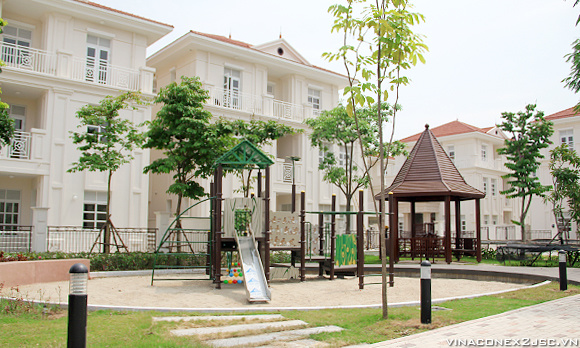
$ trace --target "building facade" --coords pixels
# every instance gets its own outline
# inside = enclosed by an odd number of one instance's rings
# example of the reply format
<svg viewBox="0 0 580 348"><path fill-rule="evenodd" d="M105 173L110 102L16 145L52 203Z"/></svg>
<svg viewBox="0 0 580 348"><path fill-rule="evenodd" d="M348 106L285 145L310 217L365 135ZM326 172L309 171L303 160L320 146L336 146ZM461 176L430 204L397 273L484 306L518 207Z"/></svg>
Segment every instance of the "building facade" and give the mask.
<svg viewBox="0 0 580 348"><path fill-rule="evenodd" d="M152 97L154 70L146 65L146 48L172 30L172 26L152 21L86 1L70 0L6 0L0 2L0 16L8 22L1 37L1 58L6 64L1 74L2 100L9 104L9 113L15 122L16 134L11 144L0 151L0 230L9 231L30 228L33 232L32 249L41 251L47 249L47 229L52 226L76 226L89 229L96 228L107 219L102 208L106 201L107 178L105 172L67 173L80 154L70 137L70 132L79 131L76 111L86 104L96 105L106 96L129 91L141 91L145 97ZM141 170L149 161L149 151L138 150L134 152L135 160L125 165L112 176L112 220L119 227L147 227L148 190L149 179ZM151 107L139 106L136 110L124 111L120 115L138 124L151 118Z"/></svg>
<svg viewBox="0 0 580 348"><path fill-rule="evenodd" d="M204 107L215 117L230 119L276 121L304 132L281 138L261 150L273 156L275 163L271 168L271 209L277 211L291 211L292 183L296 185L298 208L300 191L306 191L306 210L330 210L332 195L336 193L341 210L345 209L345 198L336 187L323 181L323 173L317 169L322 155L317 149L312 147L308 137L309 131L303 120L315 117L323 110L329 110L338 105L339 92L348 82L346 77L312 65L282 38L262 45L252 45L226 37L191 31L148 58L147 64L156 70L157 89L175 81L179 82L181 76L197 76L211 95ZM165 193L172 180L170 176L151 175L151 183L149 216L150 226L155 226L160 214L169 214L175 205L175 197ZM226 197L241 196L239 179L230 174L224 181L223 191ZM209 213L209 205L203 205L192 210L191 214L201 215ZM202 180L202 184L208 193L210 184L208 180ZM152 151L152 158L161 155ZM336 148L334 152L339 155L340 150ZM300 158L293 162L290 157Z"/></svg>

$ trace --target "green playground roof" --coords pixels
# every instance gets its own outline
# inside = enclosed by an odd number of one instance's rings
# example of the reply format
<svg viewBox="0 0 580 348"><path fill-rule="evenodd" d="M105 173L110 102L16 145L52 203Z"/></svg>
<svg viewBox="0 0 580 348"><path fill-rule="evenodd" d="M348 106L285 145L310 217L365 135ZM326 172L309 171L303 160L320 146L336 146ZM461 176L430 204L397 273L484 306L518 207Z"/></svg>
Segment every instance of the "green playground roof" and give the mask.
<svg viewBox="0 0 580 348"><path fill-rule="evenodd" d="M251 169L255 168L264 169L274 164L274 161L266 154L253 144L247 140L243 140L229 151L216 160L213 167L216 167L221 164L224 169Z"/></svg>

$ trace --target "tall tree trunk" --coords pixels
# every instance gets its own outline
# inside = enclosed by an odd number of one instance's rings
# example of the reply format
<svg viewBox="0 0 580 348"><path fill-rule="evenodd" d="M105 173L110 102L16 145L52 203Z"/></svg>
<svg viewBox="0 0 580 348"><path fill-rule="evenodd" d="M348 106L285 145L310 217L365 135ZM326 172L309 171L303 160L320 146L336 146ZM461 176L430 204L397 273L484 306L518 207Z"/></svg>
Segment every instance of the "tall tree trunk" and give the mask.
<svg viewBox="0 0 580 348"><path fill-rule="evenodd" d="M106 218L104 234L103 239L103 253L107 254L110 253L111 228L110 219L110 205L111 187L112 171L110 170L108 171L107 190L107 195L106 214Z"/></svg>

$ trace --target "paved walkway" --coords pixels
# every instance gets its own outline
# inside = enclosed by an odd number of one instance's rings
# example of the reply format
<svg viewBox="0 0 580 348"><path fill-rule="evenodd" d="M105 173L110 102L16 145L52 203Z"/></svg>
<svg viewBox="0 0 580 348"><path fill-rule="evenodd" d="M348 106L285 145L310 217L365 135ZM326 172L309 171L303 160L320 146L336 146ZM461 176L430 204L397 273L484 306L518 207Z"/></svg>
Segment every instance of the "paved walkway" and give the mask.
<svg viewBox="0 0 580 348"><path fill-rule="evenodd" d="M366 347L403 347L407 348L418 347L555 347L580 347L580 295L576 295L483 318L449 326L401 338L365 346Z"/></svg>

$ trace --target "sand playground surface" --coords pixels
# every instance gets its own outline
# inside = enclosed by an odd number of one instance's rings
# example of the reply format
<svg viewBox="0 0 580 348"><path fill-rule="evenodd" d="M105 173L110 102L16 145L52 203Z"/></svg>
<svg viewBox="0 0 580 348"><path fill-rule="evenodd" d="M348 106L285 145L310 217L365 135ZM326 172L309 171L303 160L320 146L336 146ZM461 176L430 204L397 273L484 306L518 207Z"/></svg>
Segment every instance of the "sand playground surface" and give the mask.
<svg viewBox="0 0 580 348"><path fill-rule="evenodd" d="M151 276L130 276L126 277L108 277L90 279L88 285L88 305L139 307L203 309L246 308L316 307L381 305L381 284L366 284L363 290L358 290L358 278L353 277L332 280L309 277L304 283L295 280L285 281L271 281L272 300L268 303L248 303L244 284L221 284L222 289L216 289L210 280L185 281L179 280L157 281L151 286ZM455 279L434 278L432 282L432 300L438 299L481 294L511 289L518 289L526 286L521 284ZM19 295L26 299L64 303L68 302L69 282L40 283L18 287ZM389 304L420 300L420 279L395 277L395 287L389 287L387 293ZM380 277L366 277L365 282L380 282ZM13 296L15 290L4 289L2 296ZM181 276L173 275L176 279Z"/></svg>

